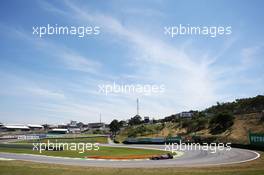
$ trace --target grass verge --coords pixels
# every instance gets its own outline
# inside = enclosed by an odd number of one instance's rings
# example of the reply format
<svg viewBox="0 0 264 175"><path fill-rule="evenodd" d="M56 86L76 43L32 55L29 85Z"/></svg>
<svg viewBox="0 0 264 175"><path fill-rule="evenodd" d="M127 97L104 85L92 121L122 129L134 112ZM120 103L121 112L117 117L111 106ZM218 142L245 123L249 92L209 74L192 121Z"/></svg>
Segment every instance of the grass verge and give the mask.
<svg viewBox="0 0 264 175"><path fill-rule="evenodd" d="M142 155L158 155L162 154L167 153L167 152L159 150L143 149L128 148L116 147L108 147L100 146L99 150L85 151L84 153L80 153L77 151L63 150L65 151L44 151L40 154L39 151L33 151L32 149L18 148L12 148L0 147L0 152L19 153L34 154L52 156L64 157L68 157L83 158L89 156L107 156L116 157Z"/></svg>

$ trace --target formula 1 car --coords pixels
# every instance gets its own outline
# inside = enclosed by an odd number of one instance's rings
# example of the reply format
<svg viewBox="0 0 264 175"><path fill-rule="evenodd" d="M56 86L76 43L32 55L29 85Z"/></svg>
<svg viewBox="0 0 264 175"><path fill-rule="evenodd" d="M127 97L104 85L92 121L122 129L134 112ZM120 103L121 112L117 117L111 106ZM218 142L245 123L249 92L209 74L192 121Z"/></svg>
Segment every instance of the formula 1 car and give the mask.
<svg viewBox="0 0 264 175"><path fill-rule="evenodd" d="M169 159L173 159L173 155L169 153L168 153L164 155L154 156L149 159L151 160L162 160Z"/></svg>

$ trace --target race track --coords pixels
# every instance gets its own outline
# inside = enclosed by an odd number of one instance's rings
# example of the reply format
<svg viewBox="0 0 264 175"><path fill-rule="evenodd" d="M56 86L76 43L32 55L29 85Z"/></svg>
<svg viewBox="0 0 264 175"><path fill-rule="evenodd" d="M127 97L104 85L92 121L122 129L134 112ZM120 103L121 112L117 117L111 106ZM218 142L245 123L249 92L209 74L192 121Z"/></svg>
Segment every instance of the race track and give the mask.
<svg viewBox="0 0 264 175"><path fill-rule="evenodd" d="M0 158L14 159L17 160L31 161L35 162L56 164L71 165L85 166L98 167L108 167L129 168L133 168L137 167L139 168L156 167L154 168L163 167L197 167L217 165L232 164L245 162L250 161L257 159L260 155L256 152L248 150L242 149L233 148L229 151L219 151L216 153L210 153L210 151L196 150L189 151L185 151L183 155L175 159L163 160L122 160L124 161L116 160L96 160L76 158L68 158L56 157L37 155L21 154L7 153L0 153ZM116 145L114 146L124 147L142 148L151 149L160 149L164 150L165 146L163 145ZM108 145L113 146L115 145Z"/></svg>

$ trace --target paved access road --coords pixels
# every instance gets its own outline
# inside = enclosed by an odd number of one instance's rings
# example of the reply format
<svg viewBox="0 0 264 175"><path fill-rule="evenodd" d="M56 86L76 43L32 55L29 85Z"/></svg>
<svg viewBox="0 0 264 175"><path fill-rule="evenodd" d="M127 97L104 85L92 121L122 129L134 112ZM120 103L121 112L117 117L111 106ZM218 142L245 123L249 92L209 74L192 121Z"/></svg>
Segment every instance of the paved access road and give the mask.
<svg viewBox="0 0 264 175"><path fill-rule="evenodd" d="M198 150L185 151L183 155L175 159L163 160L101 160L97 160L74 158L70 158L54 157L38 155L21 154L7 153L0 153L0 158L5 158L10 159L30 161L43 163L47 163L69 165L87 166L102 167L117 167L121 168L138 167L156 167L154 168L163 167L198 167L216 165L229 164L240 163L257 159L260 155L256 152L248 150L242 149L233 148L229 151L219 151L216 153L210 153L210 151ZM163 145L108 145L111 146L132 147L137 148L156 149L160 149L164 150L165 146Z"/></svg>

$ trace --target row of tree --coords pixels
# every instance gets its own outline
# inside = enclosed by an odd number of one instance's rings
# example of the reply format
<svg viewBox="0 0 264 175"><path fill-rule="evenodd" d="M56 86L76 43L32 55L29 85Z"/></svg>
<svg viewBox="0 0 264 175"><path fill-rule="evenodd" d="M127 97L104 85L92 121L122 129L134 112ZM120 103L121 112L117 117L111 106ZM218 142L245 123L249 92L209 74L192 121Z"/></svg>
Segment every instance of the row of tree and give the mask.
<svg viewBox="0 0 264 175"><path fill-rule="evenodd" d="M258 95L258 96L250 98L236 99L236 101L232 102L221 103L217 102L217 104L204 110L205 113L209 113L216 114L222 112L226 112L234 114L246 114L251 113L262 112L264 109L264 96L262 95Z"/></svg>
<svg viewBox="0 0 264 175"><path fill-rule="evenodd" d="M109 125L110 130L114 136L119 132L122 127L123 127L127 124L130 126L139 125L144 123L144 122L140 116L138 115L137 115L133 117L128 120L128 123L126 121L122 121L124 120L119 121L116 119L113 120Z"/></svg>

